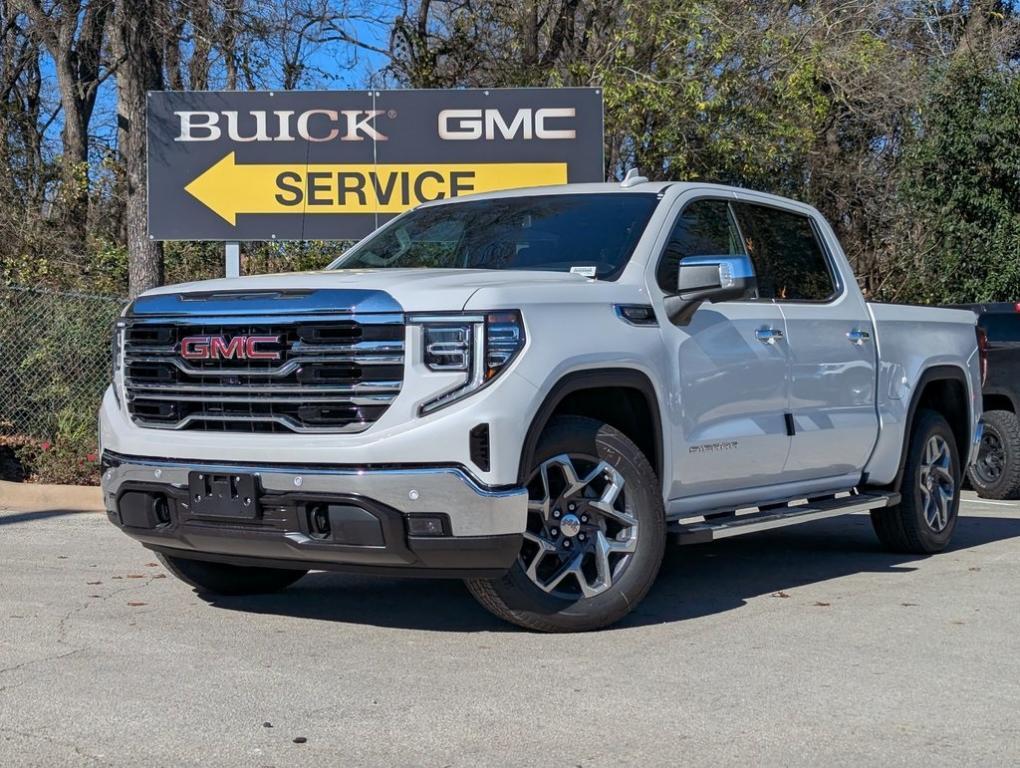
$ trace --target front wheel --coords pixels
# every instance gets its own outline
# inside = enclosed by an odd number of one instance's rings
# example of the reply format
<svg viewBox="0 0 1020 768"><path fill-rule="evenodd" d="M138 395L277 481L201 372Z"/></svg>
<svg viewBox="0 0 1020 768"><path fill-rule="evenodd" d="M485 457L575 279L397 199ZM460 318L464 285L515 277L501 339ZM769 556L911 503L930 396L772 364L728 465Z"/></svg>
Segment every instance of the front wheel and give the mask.
<svg viewBox="0 0 1020 768"><path fill-rule="evenodd" d="M508 573L500 579L467 581L470 592L485 608L504 620L529 629L551 632L582 631L604 627L621 619L646 595L658 572L665 548L665 516L658 479L641 450L625 435L613 427L590 418L571 416L555 418L541 435L529 481L528 521L520 554Z"/></svg>
<svg viewBox="0 0 1020 768"><path fill-rule="evenodd" d="M944 550L951 538L957 522L960 497L961 471L957 446L952 430L945 418L937 412L926 409L918 412L913 425L901 486L901 502L894 507L871 511L871 518L876 533L885 547L897 553L930 554Z"/></svg>

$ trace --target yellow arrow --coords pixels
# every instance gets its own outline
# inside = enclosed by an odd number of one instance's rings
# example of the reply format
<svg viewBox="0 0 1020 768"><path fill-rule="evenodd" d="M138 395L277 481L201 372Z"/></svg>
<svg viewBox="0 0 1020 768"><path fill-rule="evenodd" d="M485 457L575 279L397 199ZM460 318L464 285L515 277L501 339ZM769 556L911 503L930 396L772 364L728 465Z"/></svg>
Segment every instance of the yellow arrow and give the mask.
<svg viewBox="0 0 1020 768"><path fill-rule="evenodd" d="M505 189L567 183L567 167L564 163L361 164L238 164L232 151L188 184L185 190L229 223L235 226L237 214L374 213L398 213L425 201Z"/></svg>

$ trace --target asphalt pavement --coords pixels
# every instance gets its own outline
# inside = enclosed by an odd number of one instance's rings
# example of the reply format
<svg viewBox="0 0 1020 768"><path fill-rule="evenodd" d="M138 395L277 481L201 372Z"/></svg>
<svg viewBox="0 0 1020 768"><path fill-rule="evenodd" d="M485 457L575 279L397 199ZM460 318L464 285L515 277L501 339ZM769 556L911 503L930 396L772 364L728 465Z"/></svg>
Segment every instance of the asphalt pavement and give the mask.
<svg viewBox="0 0 1020 768"><path fill-rule="evenodd" d="M315 572L281 595L205 600L164 572L150 553L117 531L101 514L0 511L0 766L346 766L882 766L1000 766L1020 763L1020 503L980 501L968 492L952 550L931 558L891 555L880 550L866 516L853 516L670 551L652 594L624 623L600 633L552 636L532 634L504 625L476 605L458 581L374 579Z"/></svg>

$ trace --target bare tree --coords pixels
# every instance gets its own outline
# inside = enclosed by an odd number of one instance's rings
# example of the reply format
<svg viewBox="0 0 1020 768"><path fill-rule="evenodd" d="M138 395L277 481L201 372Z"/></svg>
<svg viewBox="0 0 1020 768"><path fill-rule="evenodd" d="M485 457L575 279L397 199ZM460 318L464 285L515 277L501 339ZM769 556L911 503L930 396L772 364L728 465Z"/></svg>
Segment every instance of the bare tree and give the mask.
<svg viewBox="0 0 1020 768"><path fill-rule="evenodd" d="M192 36L192 51L188 66L189 87L194 90L204 90L209 88L209 81L211 66L210 58L214 43L214 32L212 12L208 0L193 0L189 5Z"/></svg>
<svg viewBox="0 0 1020 768"><path fill-rule="evenodd" d="M125 214L129 263L129 294L134 297L145 290L162 284L164 273L162 245L148 238L147 227L146 155L146 117L148 92L163 88L163 63L160 31L154 24L160 18L158 0L116 0L112 21L111 43L117 57L121 62L117 72L118 143L123 164L126 187Z"/></svg>
<svg viewBox="0 0 1020 768"><path fill-rule="evenodd" d="M29 213L38 214L42 205L43 175L42 140L40 125L42 79L39 44L27 31L25 17L6 0L0 0L0 166L7 171L0 175L0 191L8 209L2 212L4 219L13 223L4 237L20 234L13 225L14 221Z"/></svg>
<svg viewBox="0 0 1020 768"><path fill-rule="evenodd" d="M4 168L0 180L0 254L16 255L23 252L36 223L41 217L46 170L42 152L42 134L40 130L41 95L43 81L41 69L39 44L25 29L28 20L5 0L0 0L0 167Z"/></svg>
<svg viewBox="0 0 1020 768"><path fill-rule="evenodd" d="M54 0L50 5L43 5L42 0L13 0L31 21L31 31L42 43L53 60L62 111L61 209L68 238L72 247L81 248L85 241L88 207L88 130L101 80L104 30L112 0Z"/></svg>

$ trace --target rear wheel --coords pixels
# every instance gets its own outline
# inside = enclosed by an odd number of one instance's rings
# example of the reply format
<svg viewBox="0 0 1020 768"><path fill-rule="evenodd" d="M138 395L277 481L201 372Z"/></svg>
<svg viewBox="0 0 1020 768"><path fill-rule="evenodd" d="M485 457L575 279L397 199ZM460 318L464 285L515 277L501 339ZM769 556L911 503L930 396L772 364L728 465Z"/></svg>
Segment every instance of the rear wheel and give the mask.
<svg viewBox="0 0 1020 768"><path fill-rule="evenodd" d="M200 593L218 595L250 595L274 592L286 588L308 573L307 570L298 570L240 566L184 558L157 553L157 558L174 576L193 587Z"/></svg>
<svg viewBox="0 0 1020 768"><path fill-rule="evenodd" d="M980 497L993 499L1003 499L1020 497L1020 421L1013 412L1002 410L991 410L983 414L985 426L976 461L968 473L972 485Z"/></svg>
<svg viewBox="0 0 1020 768"><path fill-rule="evenodd" d="M503 619L529 629L553 632L593 630L614 623L626 615L646 594L658 573L665 546L665 518L658 479L641 450L625 435L607 424L586 417L556 417L541 436L529 482L529 515L521 553L509 572L501 579L467 581L469 590L484 607Z"/></svg>
<svg viewBox="0 0 1020 768"><path fill-rule="evenodd" d="M943 416L937 412L925 409L918 412L914 422L901 487L901 502L894 507L872 511L871 517L875 531L883 545L892 551L919 554L930 554L943 550L949 543L957 522L961 477L960 463L955 439L951 428Z"/></svg>

